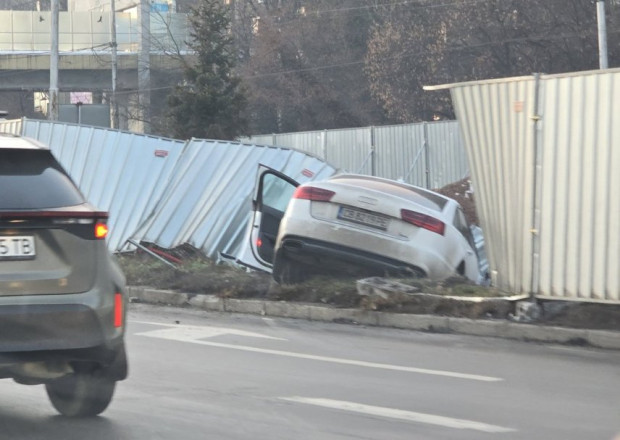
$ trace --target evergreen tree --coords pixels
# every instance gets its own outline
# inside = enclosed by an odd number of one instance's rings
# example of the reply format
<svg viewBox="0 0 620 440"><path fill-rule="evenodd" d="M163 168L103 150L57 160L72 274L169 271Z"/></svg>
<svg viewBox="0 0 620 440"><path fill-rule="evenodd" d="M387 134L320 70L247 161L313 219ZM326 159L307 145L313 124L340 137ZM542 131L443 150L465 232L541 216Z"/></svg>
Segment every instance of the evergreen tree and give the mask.
<svg viewBox="0 0 620 440"><path fill-rule="evenodd" d="M184 72L184 82L176 87L168 98L168 120L173 137L182 138L195 137L213 139L232 139L241 134L245 134L246 122L243 114L247 101L241 79L234 74L235 60L234 44L229 29L230 24L229 11L217 0L202 0L190 13L191 36L190 47L195 51L195 61L187 65Z"/></svg>

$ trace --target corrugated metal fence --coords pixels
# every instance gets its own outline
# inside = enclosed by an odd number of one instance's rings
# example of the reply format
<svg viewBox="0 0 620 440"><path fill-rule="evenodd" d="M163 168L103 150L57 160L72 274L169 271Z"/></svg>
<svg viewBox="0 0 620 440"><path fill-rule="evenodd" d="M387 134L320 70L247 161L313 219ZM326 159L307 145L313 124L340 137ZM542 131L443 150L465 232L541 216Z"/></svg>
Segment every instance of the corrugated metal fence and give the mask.
<svg viewBox="0 0 620 440"><path fill-rule="evenodd" d="M298 151L232 142L207 141L194 139L187 142L101 128L43 121L24 120L22 121L0 121L0 131L22 134L47 144L90 202L99 208L110 212L108 245L111 251L120 251L132 248L127 240L144 241L166 248L172 248L187 242L211 258L217 258L220 252L235 255L242 241L251 213L251 196L259 163L283 172L301 182L325 178L336 170L323 161Z"/></svg>
<svg viewBox="0 0 620 440"><path fill-rule="evenodd" d="M463 141L456 120L435 122L377 127L372 127L252 136L243 140L265 145L274 145L293 148L312 154L343 170L398 180L401 179L408 183L418 186L435 189L462 179L469 175L469 167Z"/></svg>
<svg viewBox="0 0 620 440"><path fill-rule="evenodd" d="M514 292L530 292L541 298L551 298L620 303L620 138L620 69L584 73L528 77L450 85L455 108L464 133L465 143L472 166L472 177L476 190L478 212L485 235L490 266L498 287Z"/></svg>

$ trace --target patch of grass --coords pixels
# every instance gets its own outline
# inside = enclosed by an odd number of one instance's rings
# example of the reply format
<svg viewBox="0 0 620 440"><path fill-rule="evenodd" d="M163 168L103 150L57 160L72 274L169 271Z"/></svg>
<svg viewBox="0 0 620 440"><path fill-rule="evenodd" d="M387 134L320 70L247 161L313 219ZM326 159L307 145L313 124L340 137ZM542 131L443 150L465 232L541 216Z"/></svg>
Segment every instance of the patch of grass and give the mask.
<svg viewBox="0 0 620 440"><path fill-rule="evenodd" d="M360 304L361 298L356 291L356 278L338 278L322 276L315 276L299 284L291 285L279 285L275 283L271 286L268 296L269 299L280 301L292 301L328 304L340 307L356 307Z"/></svg>
<svg viewBox="0 0 620 440"><path fill-rule="evenodd" d="M478 285L463 277L458 276L454 276L439 282L421 278L407 278L395 280L401 283L416 288L419 292L439 295L444 296L485 297L485 298L502 297L509 295L495 288Z"/></svg>
<svg viewBox="0 0 620 440"><path fill-rule="evenodd" d="M201 294L213 294L223 297L265 297L272 279L268 274L253 272L249 273L241 269L226 265L218 265L206 258L193 256L184 260L182 264L176 269L147 254L141 253L122 254L117 258L126 276L128 285L144 285L159 289L180 291L188 293Z"/></svg>

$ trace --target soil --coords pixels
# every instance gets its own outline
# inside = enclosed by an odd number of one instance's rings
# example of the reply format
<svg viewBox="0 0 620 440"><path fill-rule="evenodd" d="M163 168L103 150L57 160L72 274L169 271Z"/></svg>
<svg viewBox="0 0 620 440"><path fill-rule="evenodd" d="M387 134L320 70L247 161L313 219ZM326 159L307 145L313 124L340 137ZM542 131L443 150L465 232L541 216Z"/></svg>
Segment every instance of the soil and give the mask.
<svg viewBox="0 0 620 440"><path fill-rule="evenodd" d="M433 190L443 195L451 198L457 201L461 206L467 219L470 224L478 225L479 221L476 210L474 195L470 179L468 177L457 182L447 185L442 188Z"/></svg>
<svg viewBox="0 0 620 440"><path fill-rule="evenodd" d="M248 271L226 264L218 265L202 256L198 251L188 246L169 251L151 246L155 251L180 264L174 268L143 252L137 252L118 256L129 285L142 285L154 288L181 291L191 294L213 294L221 297L240 298L257 298L278 301L289 301L326 304L334 307L357 308L398 313L429 314L476 319L514 319L515 303L502 298L508 295L496 289L475 285L462 278L456 277L439 282L416 278L392 280L386 280L385 284L400 283L411 287L410 292L392 294L387 298L378 295L358 293L358 278L339 278L318 276L296 285L280 285L274 282L270 274ZM620 305L569 302L563 301L539 301L540 314L530 321L540 324L564 327L610 330L620 331ZM463 208L468 221L472 224L479 224L470 180L466 178L436 191L457 200ZM479 302L458 300L451 297L484 297L488 299Z"/></svg>
<svg viewBox="0 0 620 440"><path fill-rule="evenodd" d="M477 319L513 319L516 304L503 298L508 295L493 288L475 285L462 278L455 277L439 282L416 278L392 280L386 280L386 283L401 283L411 287L411 291L405 294L393 294L388 298L358 293L357 278L338 278L318 276L296 285L280 285L274 282L270 275L262 272L248 272L240 268L224 264L217 265L188 247L172 251L171 256L183 262L176 269L143 252L138 252L120 255L118 259L126 275L128 284L146 286L158 289L181 291L190 294L209 294L231 298L250 298L307 303L317 303L343 308L357 308L397 313L426 314ZM564 327L620 331L620 306L604 304L576 303L557 301L540 302L541 315L531 323ZM452 297L486 297L485 301L478 302L457 300Z"/></svg>

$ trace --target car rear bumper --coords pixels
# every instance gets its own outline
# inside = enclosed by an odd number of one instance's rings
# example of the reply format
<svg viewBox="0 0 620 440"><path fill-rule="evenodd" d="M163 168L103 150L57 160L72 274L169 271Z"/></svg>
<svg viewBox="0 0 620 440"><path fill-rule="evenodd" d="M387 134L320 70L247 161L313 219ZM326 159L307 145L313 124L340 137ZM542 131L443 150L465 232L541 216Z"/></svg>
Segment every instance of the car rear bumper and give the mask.
<svg viewBox="0 0 620 440"><path fill-rule="evenodd" d="M78 349L102 345L106 339L96 313L85 305L77 304L30 305L25 306L16 305L0 306L0 352Z"/></svg>
<svg viewBox="0 0 620 440"><path fill-rule="evenodd" d="M282 256L293 259L307 265L320 267L325 270L331 268L338 271L341 264L359 267L379 274L410 275L423 276L427 275L424 267L417 267L395 259L345 246L304 237L290 236L283 238L276 257L274 268L274 276L277 271L278 258Z"/></svg>

